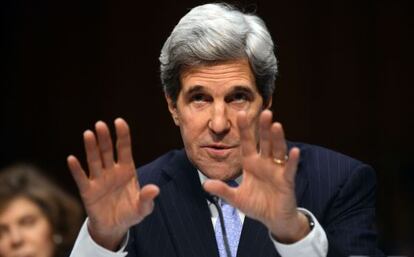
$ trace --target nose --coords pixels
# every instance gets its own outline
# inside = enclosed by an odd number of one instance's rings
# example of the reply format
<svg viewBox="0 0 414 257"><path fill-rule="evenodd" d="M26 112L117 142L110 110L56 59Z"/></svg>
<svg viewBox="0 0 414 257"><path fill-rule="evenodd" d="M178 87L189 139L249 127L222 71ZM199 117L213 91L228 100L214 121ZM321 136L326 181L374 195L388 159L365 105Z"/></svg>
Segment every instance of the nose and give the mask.
<svg viewBox="0 0 414 257"><path fill-rule="evenodd" d="M227 109L225 105L225 103L217 103L213 105L211 112L211 117L208 124L209 128L213 133L217 135L221 135L225 134L230 130L231 124L228 116Z"/></svg>
<svg viewBox="0 0 414 257"><path fill-rule="evenodd" d="M11 228L10 233L10 241L13 248L14 248L18 247L23 244L23 238L22 231L18 228Z"/></svg>

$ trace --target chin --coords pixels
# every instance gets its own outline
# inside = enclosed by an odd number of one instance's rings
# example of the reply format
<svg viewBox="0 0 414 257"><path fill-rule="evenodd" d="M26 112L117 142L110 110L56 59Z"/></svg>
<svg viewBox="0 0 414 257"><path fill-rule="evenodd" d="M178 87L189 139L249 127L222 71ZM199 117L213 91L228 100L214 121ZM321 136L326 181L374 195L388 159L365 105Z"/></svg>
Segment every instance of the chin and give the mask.
<svg viewBox="0 0 414 257"><path fill-rule="evenodd" d="M225 181L232 179L234 179L239 176L241 175L241 167L233 167L228 165L224 165L220 163L217 164L211 163L207 165L202 165L198 166L201 172L206 176L211 179L215 179Z"/></svg>

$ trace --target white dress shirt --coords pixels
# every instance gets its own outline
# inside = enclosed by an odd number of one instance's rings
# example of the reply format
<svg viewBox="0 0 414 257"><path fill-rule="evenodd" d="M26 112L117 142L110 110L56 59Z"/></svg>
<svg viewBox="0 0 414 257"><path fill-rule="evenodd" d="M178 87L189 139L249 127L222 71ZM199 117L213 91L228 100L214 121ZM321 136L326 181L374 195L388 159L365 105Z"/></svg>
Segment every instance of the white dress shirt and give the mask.
<svg viewBox="0 0 414 257"><path fill-rule="evenodd" d="M325 232L313 214L304 208L298 208L298 210L305 213L311 217L314 222L314 226L310 233L302 239L292 244L284 244L277 241L269 234L269 236L279 254L283 257L294 257L298 256L317 257L326 257L328 250L328 241ZM125 237L118 251L114 252L106 249L94 242L89 233L87 227L88 219L86 219L80 231L72 251L70 257L88 257L92 256L99 257L123 257L128 254L125 250L129 237L129 232ZM208 202L213 226L215 225L218 217L218 212L212 203ZM201 183L203 184L208 178L203 175L200 171L198 171ZM242 224L246 215L239 211L238 211ZM239 185L242 179L242 175L235 180Z"/></svg>

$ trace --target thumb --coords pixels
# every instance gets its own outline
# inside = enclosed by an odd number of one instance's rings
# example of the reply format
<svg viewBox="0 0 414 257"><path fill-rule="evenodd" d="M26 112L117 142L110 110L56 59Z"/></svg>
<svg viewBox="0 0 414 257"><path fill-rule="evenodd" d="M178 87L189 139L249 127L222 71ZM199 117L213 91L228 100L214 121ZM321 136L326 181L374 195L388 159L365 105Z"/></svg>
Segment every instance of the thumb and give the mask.
<svg viewBox="0 0 414 257"><path fill-rule="evenodd" d="M144 217L148 215L153 211L154 205L154 201L155 197L159 194L159 188L155 185L147 185L143 187L139 193L139 207L138 211L140 216Z"/></svg>
<svg viewBox="0 0 414 257"><path fill-rule="evenodd" d="M225 183L219 180L208 180L203 184L204 190L213 195L215 195L223 199L228 203L234 206L235 202L237 189L232 187L231 187Z"/></svg>

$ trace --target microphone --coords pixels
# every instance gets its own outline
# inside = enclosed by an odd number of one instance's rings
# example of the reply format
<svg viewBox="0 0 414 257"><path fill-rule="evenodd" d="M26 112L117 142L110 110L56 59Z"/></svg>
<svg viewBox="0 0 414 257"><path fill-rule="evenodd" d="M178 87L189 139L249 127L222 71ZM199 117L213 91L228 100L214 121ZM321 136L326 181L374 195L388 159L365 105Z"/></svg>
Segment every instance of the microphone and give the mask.
<svg viewBox="0 0 414 257"><path fill-rule="evenodd" d="M228 240L227 233L225 228L224 217L219 202L218 203L219 199L217 196L212 195L205 191L204 190L204 195L207 200L215 206L218 212L219 218L220 223L223 237L224 244L227 257L232 257Z"/></svg>

